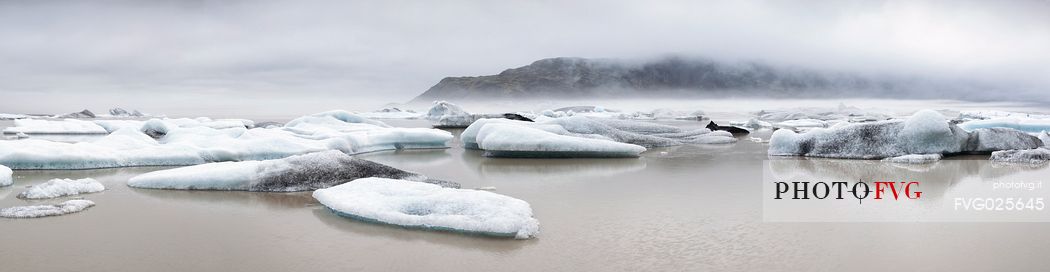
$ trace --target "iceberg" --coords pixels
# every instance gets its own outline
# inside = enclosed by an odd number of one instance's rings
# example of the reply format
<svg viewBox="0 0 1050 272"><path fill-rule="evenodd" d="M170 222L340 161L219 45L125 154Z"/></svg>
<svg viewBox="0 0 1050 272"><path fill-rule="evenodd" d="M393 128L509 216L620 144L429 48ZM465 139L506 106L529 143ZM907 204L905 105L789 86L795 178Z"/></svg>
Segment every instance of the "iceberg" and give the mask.
<svg viewBox="0 0 1050 272"><path fill-rule="evenodd" d="M21 133L28 134L107 134L106 129L98 125L93 122L73 119L57 120L19 119L14 121L14 126L3 129L3 134L17 134Z"/></svg>
<svg viewBox="0 0 1050 272"><path fill-rule="evenodd" d="M960 127L968 131L972 131L983 128L1010 128L1030 133L1038 133L1050 130L1050 119L1040 119L1024 118L1008 117L1006 118L997 118L982 120L976 120L964 122L959 124Z"/></svg>
<svg viewBox="0 0 1050 272"><path fill-rule="evenodd" d="M402 170L367 160L355 158L338 151L325 151L273 160L211 163L152 172L139 175L130 179L128 185L135 188L195 190L228 190L270 192L283 192L306 191L331 187L361 178L374 177L388 178L438 184L444 187L460 187L457 183L446 181L430 179L423 175Z"/></svg>
<svg viewBox="0 0 1050 272"><path fill-rule="evenodd" d="M78 199L68 200L59 204L51 205L43 205L21 206L0 209L0 217L9 218L32 218L63 215L82 211L95 205L93 201Z"/></svg>
<svg viewBox="0 0 1050 272"><path fill-rule="evenodd" d="M426 119L432 121L434 127L443 128L458 128L467 127L477 119L475 116L467 112L457 105L451 103L446 101L435 101L433 106L430 108L425 116Z"/></svg>
<svg viewBox="0 0 1050 272"><path fill-rule="evenodd" d="M532 209L527 202L514 198L482 190L443 188L436 185L402 180L378 178L364 178L326 189L315 190L312 196L336 214L367 222L396 225L408 228L457 232L502 237L511 237L519 239L527 239L535 236L539 229L539 223L533 216Z"/></svg>
<svg viewBox="0 0 1050 272"><path fill-rule="evenodd" d="M141 117L145 116L145 115L137 110L128 111L122 108L117 107L119 108L113 108L109 110L109 115L113 117Z"/></svg>
<svg viewBox="0 0 1050 272"><path fill-rule="evenodd" d="M646 147L607 140L576 137L560 135L531 127L496 123L483 126L477 134L477 146L486 151L485 156L502 157L637 157L640 153L645 151Z"/></svg>
<svg viewBox="0 0 1050 272"><path fill-rule="evenodd" d="M85 193L92 193L104 191L105 187L96 180L89 178L75 180L69 179L52 179L47 182L40 184L31 186L25 191L18 195L19 198L28 199L43 199L77 195Z"/></svg>
<svg viewBox="0 0 1050 272"><path fill-rule="evenodd" d="M658 147L688 144L719 144L732 143L736 141L731 133L724 131L712 131L707 128L688 130L673 126L634 121L573 116L557 118L542 118L532 122L503 119L479 119L464 130L460 137L466 149L485 149L488 156L565 157L634 157L649 147ZM499 129L492 129L484 136L480 135L490 126L499 126ZM487 145L481 145L482 141L488 141ZM614 143L628 144L619 145ZM494 137L489 141L490 136Z"/></svg>
<svg viewBox="0 0 1050 272"><path fill-rule="evenodd" d="M1018 150L1004 150L992 152L990 160L994 162L1005 163L1017 163L1040 164L1050 161L1050 149L1044 148L1034 148L1036 149Z"/></svg>
<svg viewBox="0 0 1050 272"><path fill-rule="evenodd" d="M233 127L217 129L209 126L182 127L166 120L150 120L143 124L142 131L129 128L121 128L99 139L89 142L65 143L34 139L14 141L0 141L0 163L15 169L83 169L140 166L168 166L193 165L211 162L279 159L289 156L329 150L336 150L351 154L356 154L384 150L428 148L448 148L447 142L454 137L449 132L435 129L417 128L393 128L381 122L360 117L344 111L333 111L298 118L281 127L248 129L243 122Z"/></svg>
<svg viewBox="0 0 1050 272"><path fill-rule="evenodd" d="M55 118L96 118L95 114L89 110L85 109L85 110L78 112L70 113L58 116L55 116Z"/></svg>
<svg viewBox="0 0 1050 272"><path fill-rule="evenodd" d="M13 184L13 171L9 168L3 165L0 165L0 187L9 186Z"/></svg>
<svg viewBox="0 0 1050 272"><path fill-rule="evenodd" d="M1031 149L1043 145L1038 138L1013 129L979 129L973 132L968 132L949 122L936 111L924 110L916 113L907 119L841 125L831 128L818 128L802 134L787 130L776 130L770 140L769 155L778 156L798 155L816 157L862 159L878 159L902 156L910 154L936 154L979 153L1010 149Z"/></svg>

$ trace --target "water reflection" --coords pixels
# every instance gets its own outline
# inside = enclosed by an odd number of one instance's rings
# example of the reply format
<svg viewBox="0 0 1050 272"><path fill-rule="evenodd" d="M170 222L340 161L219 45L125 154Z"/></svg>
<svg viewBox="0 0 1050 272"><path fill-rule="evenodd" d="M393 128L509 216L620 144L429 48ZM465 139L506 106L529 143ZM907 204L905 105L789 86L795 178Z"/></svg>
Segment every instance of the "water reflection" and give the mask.
<svg viewBox="0 0 1050 272"><path fill-rule="evenodd" d="M310 192L292 192L286 193L264 192L229 191L172 190L128 188L137 195L166 202L180 202L209 207L265 208L270 210L297 209L317 205Z"/></svg>
<svg viewBox="0 0 1050 272"><path fill-rule="evenodd" d="M461 250L480 251L498 253L506 253L515 251L539 242L540 237L527 240L520 240L463 234L439 231L431 231L415 229L407 229L392 225L363 222L337 215L323 207L317 207L312 212L317 219L331 228L365 237L380 237L405 242L411 242L420 241L432 244L451 246Z"/></svg>

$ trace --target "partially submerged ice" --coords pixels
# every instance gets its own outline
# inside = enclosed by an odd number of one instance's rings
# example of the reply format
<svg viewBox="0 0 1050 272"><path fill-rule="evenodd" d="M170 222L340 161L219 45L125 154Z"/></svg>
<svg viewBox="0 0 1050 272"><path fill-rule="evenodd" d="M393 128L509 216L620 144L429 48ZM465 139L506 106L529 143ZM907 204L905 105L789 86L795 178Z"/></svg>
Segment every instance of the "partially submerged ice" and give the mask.
<svg viewBox="0 0 1050 272"><path fill-rule="evenodd" d="M826 129L820 128L801 134L788 130L778 130L771 136L768 154L777 156L790 155L836 158L865 159L879 159L914 154L986 153L999 150L1014 149L1031 149L1041 146L1042 142L1036 137L1017 130L1000 128L978 129L972 132L968 132L949 122L939 113L923 109L906 120L895 120L842 125Z"/></svg>
<svg viewBox="0 0 1050 272"><path fill-rule="evenodd" d="M640 153L646 151L645 147L602 139L585 138L561 135L525 126L518 126L506 124L490 124L480 129L476 140L479 148L486 151L485 156L505 157L637 157Z"/></svg>
<svg viewBox="0 0 1050 272"><path fill-rule="evenodd" d="M3 165L0 165L0 187L9 186L13 184L13 171L9 168Z"/></svg>
<svg viewBox="0 0 1050 272"><path fill-rule="evenodd" d="M313 197L326 207L340 215L368 222L388 224L411 228L457 232L522 239L534 237L538 233L539 223L534 217L530 205L525 201L491 192L479 190L444 188L431 184L402 180L378 178L364 178L333 187L314 191Z"/></svg>
<svg viewBox="0 0 1050 272"><path fill-rule="evenodd" d="M673 126L634 121L573 116L558 118L541 118L534 122L494 119L481 119L465 129L460 137L467 149L485 149L490 156L566 157L615 157L636 156L648 147L657 147L687 144L717 144L732 143L736 141L731 133L723 131L712 131L707 128L688 130Z"/></svg>
<svg viewBox="0 0 1050 272"><path fill-rule="evenodd" d="M73 199L58 204L48 205L41 205L19 206L0 209L0 217L9 218L33 218L64 215L79 212L95 205L93 201L78 199Z"/></svg>
<svg viewBox="0 0 1050 272"><path fill-rule="evenodd" d="M990 160L994 162L1007 163L1017 163L1040 164L1050 161L1050 149L1044 148L1039 148L1023 150L1005 150L992 152Z"/></svg>
<svg viewBox="0 0 1050 272"><path fill-rule="evenodd" d="M380 177L438 184L445 187L460 187L454 182L430 179L423 175L402 170L367 160L355 158L338 151L325 151L273 160L212 163L158 171L143 174L129 179L128 186L138 188L197 190L225 190L279 192L306 191L325 188L345 183L359 178Z"/></svg>
<svg viewBox="0 0 1050 272"><path fill-rule="evenodd" d="M35 139L28 139L16 141L0 141L0 163L15 169L81 169L142 166L194 165L210 162L277 159L295 155L330 150L337 150L350 154L355 154L383 150L429 148L448 148L447 142L452 139L451 133L442 130L421 128L393 128L381 122L365 118L343 111L330 111L298 118L281 127L248 129L243 122L228 128L219 129L208 126L197 126L185 127L162 121L143 124L141 130L130 127L123 127L104 137L90 142L64 143Z"/></svg>
<svg viewBox="0 0 1050 272"><path fill-rule="evenodd" d="M14 126L5 128L3 131L4 134L17 134L21 133L28 134L108 134L107 130L93 122L73 119L57 120L22 119L14 120Z"/></svg>
<svg viewBox="0 0 1050 272"><path fill-rule="evenodd" d="M87 193L94 193L104 191L105 187L96 180L89 178L83 179L52 179L44 183L31 186L25 191L17 196L24 199L43 199L77 195Z"/></svg>
<svg viewBox="0 0 1050 272"><path fill-rule="evenodd" d="M467 127L478 118L467 112L457 105L446 101L435 101L433 106L430 108L425 116L426 119L432 121L434 127L452 128L463 127Z"/></svg>

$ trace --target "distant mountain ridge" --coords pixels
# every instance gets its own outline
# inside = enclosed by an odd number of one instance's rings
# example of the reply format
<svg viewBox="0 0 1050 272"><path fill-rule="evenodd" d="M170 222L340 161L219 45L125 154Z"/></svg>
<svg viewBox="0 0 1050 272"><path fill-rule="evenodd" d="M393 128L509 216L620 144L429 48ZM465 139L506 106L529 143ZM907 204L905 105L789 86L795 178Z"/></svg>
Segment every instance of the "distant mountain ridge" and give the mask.
<svg viewBox="0 0 1050 272"><path fill-rule="evenodd" d="M413 102L429 102L435 100L539 98L594 98L669 97L718 97L741 96L784 97L808 97L812 98L853 96L872 97L942 98L946 94L957 94L960 88L973 88L962 84L944 84L927 80L899 78L878 78L845 73L828 73L811 70L777 67L755 62L728 63L698 58L669 57L643 62L609 59L593 59L560 57L539 60L523 67L508 69L496 75L460 77L447 77L414 99ZM923 92L912 92L920 88Z"/></svg>

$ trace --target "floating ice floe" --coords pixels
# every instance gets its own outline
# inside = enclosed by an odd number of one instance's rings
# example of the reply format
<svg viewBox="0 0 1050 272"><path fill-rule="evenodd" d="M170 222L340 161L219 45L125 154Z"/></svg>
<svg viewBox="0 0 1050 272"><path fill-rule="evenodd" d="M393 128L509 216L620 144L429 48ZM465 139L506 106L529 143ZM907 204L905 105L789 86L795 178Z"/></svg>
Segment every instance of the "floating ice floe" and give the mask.
<svg viewBox="0 0 1050 272"><path fill-rule="evenodd" d="M49 205L42 205L20 206L6 208L0 209L0 217L9 218L32 218L63 215L82 211L95 205L93 201L78 199L68 200L59 204Z"/></svg>
<svg viewBox="0 0 1050 272"><path fill-rule="evenodd" d="M1005 150L992 152L990 160L994 162L1007 163L1018 163L1041 164L1050 161L1050 149L1045 148L1039 148L1023 150Z"/></svg>
<svg viewBox="0 0 1050 272"><path fill-rule="evenodd" d="M107 134L108 132L102 127L93 122L73 119L57 120L22 119L14 120L14 126L5 128L3 131L4 134L16 134L20 133L29 134Z"/></svg>
<svg viewBox="0 0 1050 272"><path fill-rule="evenodd" d="M476 141L479 148L486 151L485 156L504 157L637 157L640 153L646 151L645 147L602 139L595 139L560 135L531 127L506 124L490 124L481 128L478 133Z"/></svg>
<svg viewBox="0 0 1050 272"><path fill-rule="evenodd" d="M984 128L1010 128L1019 130L1030 133L1039 133L1043 131L1050 131L1050 119L1036 119L1012 117L1008 117L1004 118L998 118L982 120L976 120L964 122L959 124L960 127L968 131Z"/></svg>
<svg viewBox="0 0 1050 272"><path fill-rule="evenodd" d="M459 106L446 101L435 101L433 106L428 111L425 118L433 122L433 127L450 128L467 127L478 118L464 110Z"/></svg>
<svg viewBox="0 0 1050 272"><path fill-rule="evenodd" d="M818 128L802 134L787 130L777 130L770 139L769 155L796 155L818 157L862 159L879 159L914 154L934 154L979 153L1011 149L1032 149L1042 145L1041 141L1036 137L1017 130L997 128L989 129L978 129L972 132L968 132L949 122L937 112L926 110L916 113L906 120L896 120L865 123L848 124L826 129Z"/></svg>
<svg viewBox="0 0 1050 272"><path fill-rule="evenodd" d="M13 184L13 171L9 168L3 165L0 165L0 187L8 186Z"/></svg>
<svg viewBox="0 0 1050 272"><path fill-rule="evenodd" d="M731 125L745 128L756 129L765 128L769 128L773 127L773 124L769 122L759 120L756 118L752 118L747 121L732 121L728 123Z"/></svg>
<svg viewBox="0 0 1050 272"><path fill-rule="evenodd" d="M314 191L313 197L326 207L340 215L368 222L388 224L411 228L457 232L523 239L531 238L538 233L539 223L533 216L532 210L527 202L514 198L486 191L479 190L444 188L431 184L393 179L375 178L364 178L333 187Z"/></svg>
<svg viewBox="0 0 1050 272"><path fill-rule="evenodd" d="M29 118L29 115L19 114L0 113L0 120L9 120L22 119Z"/></svg>
<svg viewBox="0 0 1050 272"><path fill-rule="evenodd" d="M466 148L486 150L489 156L565 157L633 157L644 151L646 147L656 147L689 144L717 144L732 143L737 140L728 132L705 129L687 130L673 126L633 121L572 116L560 118L543 118L533 122L492 119L480 119L464 130L460 137ZM486 129L490 126L496 126L491 129Z"/></svg>
<svg viewBox="0 0 1050 272"><path fill-rule="evenodd" d="M361 178L374 177L390 178L420 182L432 183L447 187L459 187L453 182L430 179L425 176L362 159L355 158L338 151L325 151L273 160L211 163L146 173L132 178L128 182L129 187L159 189L205 190L226 190L280 192L305 191L326 188Z"/></svg>
<svg viewBox="0 0 1050 272"><path fill-rule="evenodd" d="M386 108L379 110L371 112L367 112L357 113L357 115L367 118L374 119L416 119L423 118L425 114L416 112L411 110L404 110L394 107L390 108Z"/></svg>
<svg viewBox="0 0 1050 272"><path fill-rule="evenodd" d="M883 161L895 163L899 163L918 164L935 162L941 160L942 156L941 154L910 154L901 156L887 158L883 159Z"/></svg>
<svg viewBox="0 0 1050 272"><path fill-rule="evenodd" d="M825 128L829 126L827 122L821 120L815 119L798 119L796 120L790 120L774 123L772 126L776 128L780 128L793 130L798 131L802 131L815 128Z"/></svg>
<svg viewBox="0 0 1050 272"><path fill-rule="evenodd" d="M76 195L87 193L92 193L104 191L105 187L96 180L89 178L83 179L52 179L47 182L40 184L31 186L25 191L18 195L19 198L30 199L42 199Z"/></svg>
<svg viewBox="0 0 1050 272"><path fill-rule="evenodd" d="M891 119L893 115L873 110L865 110L855 107L840 104L837 108L802 108L779 110L764 110L756 113L759 120L778 122L793 120L813 119L825 121L834 120L841 120L854 122L878 121Z"/></svg>
<svg viewBox="0 0 1050 272"><path fill-rule="evenodd" d="M1050 115L1047 114L1035 113L1011 112L1007 111L983 110L968 110L964 111L961 111L959 115L959 119L966 120L979 120L1001 118L1009 118L1032 119L1050 119Z"/></svg>
<svg viewBox="0 0 1050 272"><path fill-rule="evenodd" d="M244 127L217 129L205 126L187 127L169 126L163 121L152 122L159 125L155 127L147 123L142 129L158 137L154 139L142 131L126 128L119 129L104 137L90 142L64 143L35 139L15 141L0 141L0 163L15 169L82 169L139 166L193 165L211 162L277 159L295 155L330 150L337 150L350 154L355 154L383 150L427 148L448 148L447 143L453 136L448 132L435 129L413 128L393 128L381 122L360 117L344 111L333 111L298 118L279 128L258 128L248 129Z"/></svg>

